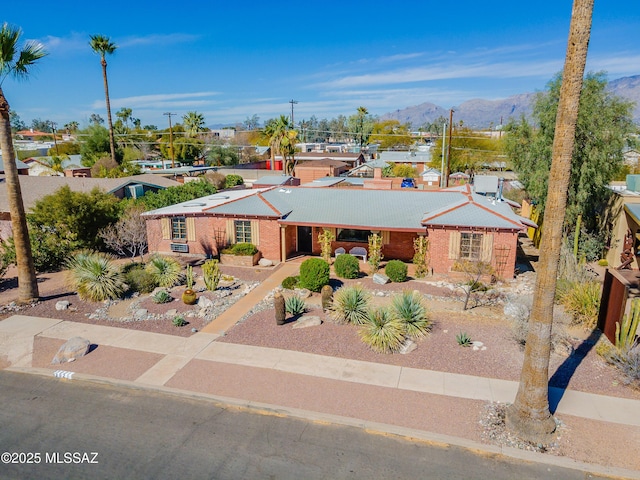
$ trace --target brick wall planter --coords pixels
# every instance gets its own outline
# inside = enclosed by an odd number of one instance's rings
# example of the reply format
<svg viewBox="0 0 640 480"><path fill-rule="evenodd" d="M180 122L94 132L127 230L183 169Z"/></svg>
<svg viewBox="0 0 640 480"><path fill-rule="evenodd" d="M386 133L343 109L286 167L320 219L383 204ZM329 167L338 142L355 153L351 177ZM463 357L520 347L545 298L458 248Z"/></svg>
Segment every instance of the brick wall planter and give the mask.
<svg viewBox="0 0 640 480"><path fill-rule="evenodd" d="M241 266L245 266L249 267L253 266L257 264L261 257L261 252L258 252L252 256L247 255L241 256L243 255L220 254L220 262L222 265Z"/></svg>

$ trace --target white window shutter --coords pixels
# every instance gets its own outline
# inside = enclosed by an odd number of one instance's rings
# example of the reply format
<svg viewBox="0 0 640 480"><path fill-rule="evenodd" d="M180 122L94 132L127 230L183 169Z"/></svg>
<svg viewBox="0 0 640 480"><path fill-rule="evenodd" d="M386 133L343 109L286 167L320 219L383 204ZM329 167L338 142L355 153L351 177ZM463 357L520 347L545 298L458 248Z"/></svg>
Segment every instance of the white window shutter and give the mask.
<svg viewBox="0 0 640 480"><path fill-rule="evenodd" d="M388 231L382 231L381 234L382 243L385 244L385 245L390 243L390 232Z"/></svg>

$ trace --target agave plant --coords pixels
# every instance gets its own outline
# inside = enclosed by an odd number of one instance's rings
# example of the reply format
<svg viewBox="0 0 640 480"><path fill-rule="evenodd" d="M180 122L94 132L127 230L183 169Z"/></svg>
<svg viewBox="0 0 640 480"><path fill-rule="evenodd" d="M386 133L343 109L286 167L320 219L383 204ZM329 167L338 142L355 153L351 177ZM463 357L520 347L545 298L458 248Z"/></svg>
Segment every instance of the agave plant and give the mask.
<svg viewBox="0 0 640 480"><path fill-rule="evenodd" d="M122 295L126 288L123 275L120 268L114 264L113 259L110 255L97 252L84 251L78 253L67 261L68 275L68 283L78 294L81 299L92 301L101 301L118 298Z"/></svg>
<svg viewBox="0 0 640 480"><path fill-rule="evenodd" d="M358 325L366 322L368 317L371 294L360 285L344 286L335 292L332 305L329 314L337 323L349 323Z"/></svg>
<svg viewBox="0 0 640 480"><path fill-rule="evenodd" d="M393 353L399 351L403 344L405 339L405 326L403 322L394 316L388 308L382 307L370 311L365 322L362 326L359 332L361 339L375 351L379 353Z"/></svg>
<svg viewBox="0 0 640 480"><path fill-rule="evenodd" d="M393 315L404 323L407 336L414 338L418 338L427 335L430 331L432 326L424 299L420 293L416 291L407 291L393 297L391 306Z"/></svg>
<svg viewBox="0 0 640 480"><path fill-rule="evenodd" d="M178 261L172 258L158 255L154 255L150 259L146 267L146 271L152 275L158 286L166 288L169 288L179 284L182 280L182 268Z"/></svg>
<svg viewBox="0 0 640 480"><path fill-rule="evenodd" d="M299 315L305 312L306 306L304 300L296 295L285 298L285 304L286 312L292 315Z"/></svg>

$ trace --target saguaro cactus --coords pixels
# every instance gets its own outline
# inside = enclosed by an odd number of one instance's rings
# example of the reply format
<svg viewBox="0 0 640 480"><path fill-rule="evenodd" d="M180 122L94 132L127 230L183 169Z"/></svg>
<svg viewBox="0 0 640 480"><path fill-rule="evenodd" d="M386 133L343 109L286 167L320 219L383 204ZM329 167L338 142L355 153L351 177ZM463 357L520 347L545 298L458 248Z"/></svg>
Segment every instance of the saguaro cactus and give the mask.
<svg viewBox="0 0 640 480"><path fill-rule="evenodd" d="M286 314L286 310L285 297L279 292L275 292L273 300L274 304L275 316L277 325L283 325L285 322Z"/></svg>

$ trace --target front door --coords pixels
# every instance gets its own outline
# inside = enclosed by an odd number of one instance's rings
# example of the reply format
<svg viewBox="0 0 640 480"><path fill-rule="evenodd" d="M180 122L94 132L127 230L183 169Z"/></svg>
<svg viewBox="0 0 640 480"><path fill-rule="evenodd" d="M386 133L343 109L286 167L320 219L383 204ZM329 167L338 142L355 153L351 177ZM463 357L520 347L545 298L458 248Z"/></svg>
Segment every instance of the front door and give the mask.
<svg viewBox="0 0 640 480"><path fill-rule="evenodd" d="M297 251L303 253L312 253L312 227L308 226L297 226Z"/></svg>

